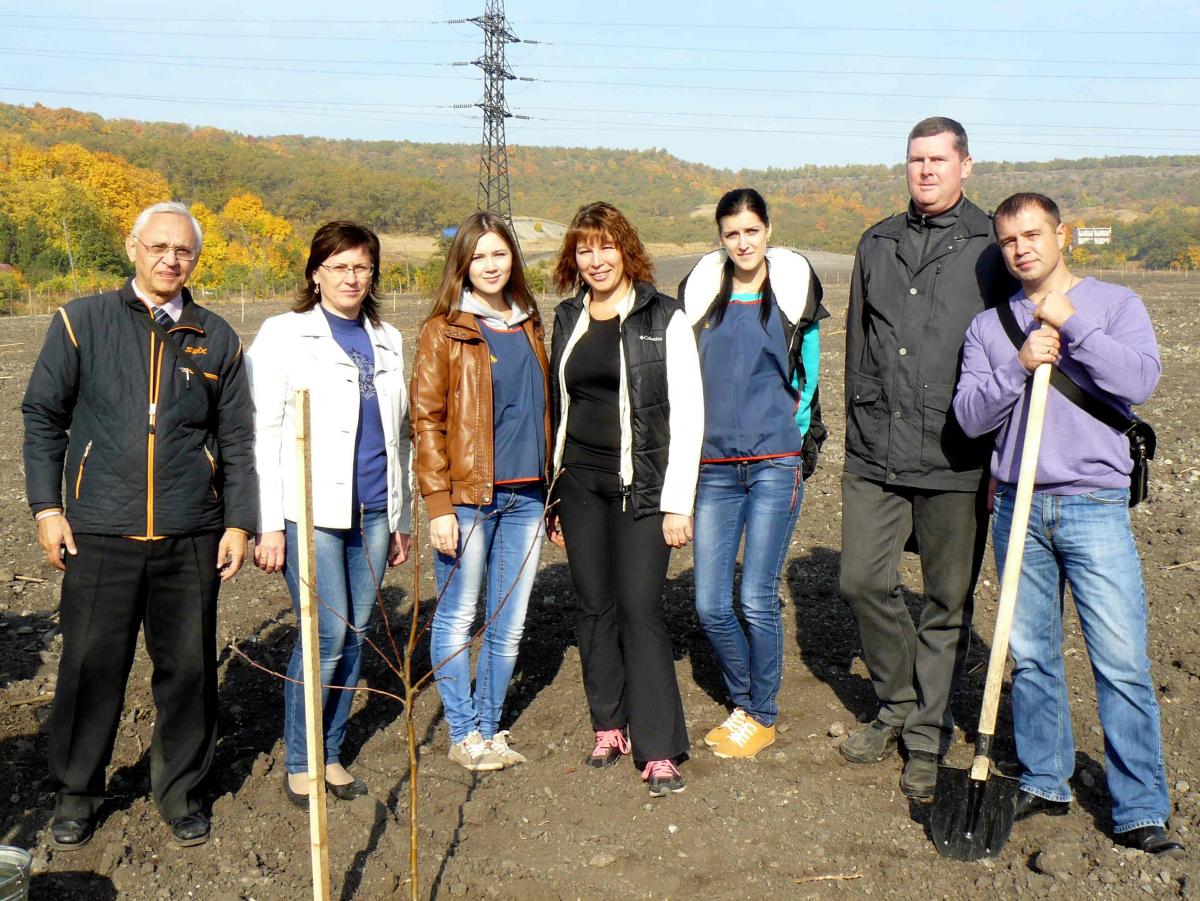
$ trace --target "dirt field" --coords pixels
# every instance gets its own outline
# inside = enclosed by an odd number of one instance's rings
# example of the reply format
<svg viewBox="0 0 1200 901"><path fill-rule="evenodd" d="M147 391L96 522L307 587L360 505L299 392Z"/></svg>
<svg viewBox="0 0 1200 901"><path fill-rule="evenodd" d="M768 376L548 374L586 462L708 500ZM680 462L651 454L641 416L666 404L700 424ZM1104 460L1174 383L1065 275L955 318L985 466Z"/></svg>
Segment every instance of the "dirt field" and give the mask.
<svg viewBox="0 0 1200 901"><path fill-rule="evenodd" d="M926 807L908 802L898 789L899 758L870 766L845 765L835 747L848 730L875 710L853 622L837 593L840 529L842 316L846 301L845 261L829 260L827 301L834 314L823 336L823 399L831 434L817 474L809 481L782 588L787 644L778 742L755 762L720 762L699 741L724 714L720 673L693 611L691 552L676 553L665 595L693 749L686 793L651 802L631 763L598 772L580 765L591 744L574 636L572 591L563 554L545 546L506 722L528 765L475 778L447 760L448 737L435 691L426 691L415 706L420 738L420 882L423 897L568 898L721 898L1200 897L1200 757L1196 750L1200 694L1200 647L1195 602L1200 584L1200 521L1192 507L1200 473L1197 281L1164 274L1126 279L1145 297L1162 345L1164 379L1143 414L1159 431L1151 500L1133 512L1150 600L1154 676L1160 692L1173 827L1189 848L1186 860L1166 861L1115 848L1105 833L1110 825L1092 680L1076 621L1069 621L1066 655L1078 746L1074 807L1067 818L1020 823L1000 858L966 865L939 858L926 834ZM145 653L136 660L115 750L103 823L88 848L70 854L48 850L52 797L45 778L46 721L61 640L56 634L57 575L42 559L23 497L19 403L48 319L0 319L0 558L0 842L36 849L35 899L294 899L306 895L309 875L306 817L282 796L281 685L230 653L232 642L267 667L284 667L295 633L283 580L248 568L222 594L219 630L221 735L210 782L215 837L202 848L176 849L148 797L148 745L154 718ZM349 766L373 789L371 798L329 804L334 898L376 899L408 894L408 788L399 703L360 693L350 727ZM954 706L959 724L974 729L998 593L990 558L979 585L972 657ZM411 602L411 564L389 572L383 595L393 624ZM411 340L422 303L412 298L387 314ZM223 310L249 341L268 310L254 306L243 324L232 304ZM906 555L904 593L915 607L922 591L918 563ZM382 661L370 660L364 678L372 687L399 688ZM999 725L1001 767L1013 768L1007 700ZM659 281L675 285L687 263L664 260ZM963 739L953 760L964 765L971 753ZM417 664L429 666L425 642ZM423 547L423 573L433 569Z"/></svg>

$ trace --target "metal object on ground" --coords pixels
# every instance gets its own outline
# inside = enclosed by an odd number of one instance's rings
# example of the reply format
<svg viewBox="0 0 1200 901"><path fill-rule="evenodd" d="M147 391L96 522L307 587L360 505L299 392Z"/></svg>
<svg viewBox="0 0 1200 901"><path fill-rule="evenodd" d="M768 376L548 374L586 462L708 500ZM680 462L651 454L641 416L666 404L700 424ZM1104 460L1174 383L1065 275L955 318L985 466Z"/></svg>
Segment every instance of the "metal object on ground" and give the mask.
<svg viewBox="0 0 1200 901"><path fill-rule="evenodd" d="M1051 368L1048 363L1037 366L1030 394L1017 488L1015 495L1010 532L976 743L976 753L970 770L939 766L930 824L935 845L940 855L959 860L975 860L998 855L1012 830L1018 786L1016 780L991 774L991 752L1004 668L1007 657L1010 632L1018 594L1025 541L1035 481Z"/></svg>

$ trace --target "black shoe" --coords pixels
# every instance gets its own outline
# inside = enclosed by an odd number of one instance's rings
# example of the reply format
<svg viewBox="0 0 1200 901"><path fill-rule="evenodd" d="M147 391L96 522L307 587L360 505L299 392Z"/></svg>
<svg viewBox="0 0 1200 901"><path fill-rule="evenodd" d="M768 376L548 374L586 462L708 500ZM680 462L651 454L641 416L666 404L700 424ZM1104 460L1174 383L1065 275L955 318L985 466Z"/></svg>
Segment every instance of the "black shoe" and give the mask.
<svg viewBox="0 0 1200 901"><path fill-rule="evenodd" d="M903 769L900 784L903 793L910 798L922 801L931 800L934 795L939 761L936 753L917 750L908 752L908 758Z"/></svg>
<svg viewBox="0 0 1200 901"><path fill-rule="evenodd" d="M188 847L202 844L208 842L211 832L211 828L208 816L199 810L171 820L170 824L173 840L179 847Z"/></svg>
<svg viewBox="0 0 1200 901"><path fill-rule="evenodd" d="M288 774L285 773L283 778L284 784L285 794L289 802L302 809L307 810L309 806L309 798L308 793L297 793L291 789Z"/></svg>
<svg viewBox="0 0 1200 901"><path fill-rule="evenodd" d="M1118 833L1114 837L1119 844L1140 850L1148 854L1177 858L1184 856L1184 848L1182 844L1169 838L1163 827L1152 825Z"/></svg>
<svg viewBox="0 0 1200 901"><path fill-rule="evenodd" d="M350 801L362 796L366 796L369 792L368 788L365 783L357 779L355 779L349 783L336 785L326 780L325 785L327 790L337 798L344 801ZM307 798L305 798L304 803L307 807Z"/></svg>
<svg viewBox="0 0 1200 901"><path fill-rule="evenodd" d="M51 844L55 849L67 851L79 849L87 845L93 836L98 819L94 816L88 816L71 818L58 816L51 821Z"/></svg>
<svg viewBox="0 0 1200 901"><path fill-rule="evenodd" d="M1070 806L1070 801L1056 801L1045 798L1019 788L1015 807L1014 822L1020 821L1038 814L1044 814L1055 817L1064 816L1068 813Z"/></svg>
<svg viewBox="0 0 1200 901"><path fill-rule="evenodd" d="M903 727L888 724L876 718L869 725L850 734L839 747L839 751L843 758L854 763L871 763L880 761L890 753L896 750L899 737Z"/></svg>

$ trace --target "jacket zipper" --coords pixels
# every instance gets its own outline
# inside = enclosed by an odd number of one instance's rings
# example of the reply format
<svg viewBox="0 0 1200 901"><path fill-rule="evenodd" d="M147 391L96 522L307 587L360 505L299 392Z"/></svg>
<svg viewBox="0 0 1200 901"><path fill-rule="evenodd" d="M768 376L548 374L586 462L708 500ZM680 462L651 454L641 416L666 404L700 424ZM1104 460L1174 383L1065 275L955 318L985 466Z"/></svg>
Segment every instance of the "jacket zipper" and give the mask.
<svg viewBox="0 0 1200 901"><path fill-rule="evenodd" d="M150 337L150 360L147 449L147 491L146 514L146 539L154 537L154 476L155 464L156 420L160 386L161 366L164 348L159 344L157 358L155 354L156 336L152 331Z"/></svg>
<svg viewBox="0 0 1200 901"><path fill-rule="evenodd" d="M93 440L89 440L84 451L79 465L75 487L75 498L78 499L80 495L82 481L85 465L93 446Z"/></svg>
<svg viewBox="0 0 1200 901"><path fill-rule="evenodd" d="M625 360L624 329L624 320L620 318L618 323L619 343L620 381L625 384L625 392L619 392L619 427L622 432L624 428L624 411L620 410L622 400L627 400L628 394L628 384ZM622 502L622 513L627 511L627 503L631 494L631 487L625 484L623 476L623 459L619 463L619 492ZM630 409L629 418L631 437L631 457L633 452L632 443L632 412ZM623 434L621 440L623 452Z"/></svg>

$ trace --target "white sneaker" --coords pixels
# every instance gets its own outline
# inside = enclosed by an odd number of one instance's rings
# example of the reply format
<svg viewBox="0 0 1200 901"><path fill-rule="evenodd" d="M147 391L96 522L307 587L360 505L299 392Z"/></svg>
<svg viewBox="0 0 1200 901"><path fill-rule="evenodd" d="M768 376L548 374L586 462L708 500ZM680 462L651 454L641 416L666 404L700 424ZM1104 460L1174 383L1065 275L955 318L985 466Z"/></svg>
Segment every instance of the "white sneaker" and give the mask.
<svg viewBox="0 0 1200 901"><path fill-rule="evenodd" d="M505 764L483 739L479 731L472 731L461 741L450 746L449 759L470 771L494 771L502 769Z"/></svg>
<svg viewBox="0 0 1200 901"><path fill-rule="evenodd" d="M527 762L527 758L515 750L509 747L507 740L511 733L507 729L496 733L491 739L486 739L485 744L501 761L504 767L519 765Z"/></svg>

